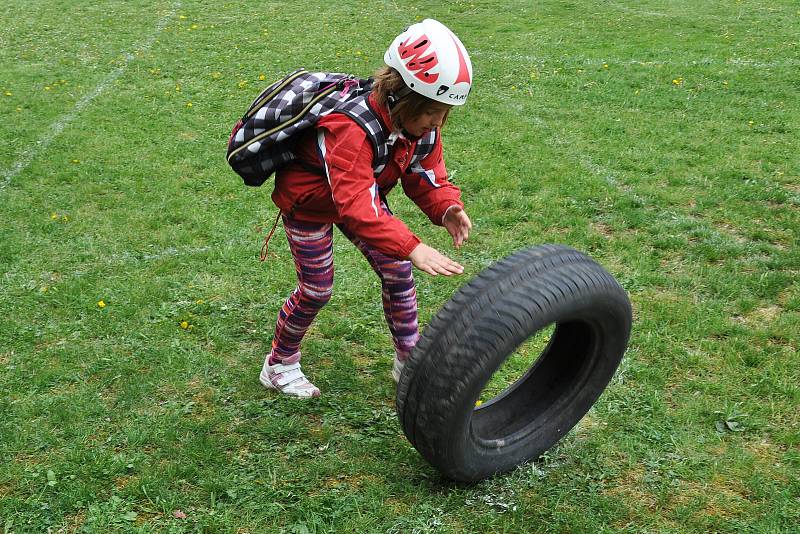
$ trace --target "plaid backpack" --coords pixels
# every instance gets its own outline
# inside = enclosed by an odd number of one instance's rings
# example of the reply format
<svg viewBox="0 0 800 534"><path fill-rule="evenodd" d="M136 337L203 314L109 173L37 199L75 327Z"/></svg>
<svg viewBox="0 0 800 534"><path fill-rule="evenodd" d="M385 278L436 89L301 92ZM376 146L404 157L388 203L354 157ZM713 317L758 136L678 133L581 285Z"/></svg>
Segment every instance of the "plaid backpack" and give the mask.
<svg viewBox="0 0 800 534"><path fill-rule="evenodd" d="M299 69L266 88L253 102L244 115L235 125L228 142L227 161L249 186L260 186L280 167L296 158L292 149L298 137L297 133L315 125L319 119L354 98L366 94L371 89L372 81L359 79L351 75L319 72L311 73L304 69Z"/></svg>

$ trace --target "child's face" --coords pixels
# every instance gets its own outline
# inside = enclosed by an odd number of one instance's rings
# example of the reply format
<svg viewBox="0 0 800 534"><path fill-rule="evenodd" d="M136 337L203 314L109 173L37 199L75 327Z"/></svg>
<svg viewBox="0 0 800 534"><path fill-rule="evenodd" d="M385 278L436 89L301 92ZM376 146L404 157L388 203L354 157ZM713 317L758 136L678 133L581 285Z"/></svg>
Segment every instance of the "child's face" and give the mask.
<svg viewBox="0 0 800 534"><path fill-rule="evenodd" d="M416 137L424 135L433 129L441 127L448 113L452 106L437 102L428 107L423 113L407 121L403 126L410 134Z"/></svg>

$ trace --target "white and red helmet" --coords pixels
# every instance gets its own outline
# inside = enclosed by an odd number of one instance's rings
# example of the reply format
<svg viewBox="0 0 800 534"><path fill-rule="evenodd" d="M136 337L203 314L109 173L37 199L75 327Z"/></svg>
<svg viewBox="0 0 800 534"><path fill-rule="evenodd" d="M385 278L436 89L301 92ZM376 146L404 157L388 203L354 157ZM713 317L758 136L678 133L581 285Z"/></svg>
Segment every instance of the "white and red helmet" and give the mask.
<svg viewBox="0 0 800 534"><path fill-rule="evenodd" d="M472 84L472 66L468 53L459 38L444 25L434 19L426 19L421 22L412 25L394 39L384 56L385 63L400 73L406 85L413 91L436 101L451 105L464 105Z"/></svg>

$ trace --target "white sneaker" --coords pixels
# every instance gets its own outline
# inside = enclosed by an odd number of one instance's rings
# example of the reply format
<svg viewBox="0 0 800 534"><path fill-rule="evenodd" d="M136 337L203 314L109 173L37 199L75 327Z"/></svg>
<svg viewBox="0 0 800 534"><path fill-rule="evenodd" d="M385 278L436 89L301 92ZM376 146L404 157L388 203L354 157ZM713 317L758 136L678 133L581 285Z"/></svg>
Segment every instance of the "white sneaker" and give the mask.
<svg viewBox="0 0 800 534"><path fill-rule="evenodd" d="M305 398L315 397L319 397L321 393L319 389L310 382L301 370L299 362L286 365L282 364L269 365L269 355L268 355L262 368L259 379L263 386L269 389L275 389L286 395Z"/></svg>
<svg viewBox="0 0 800 534"><path fill-rule="evenodd" d="M402 373L402 371L405 365L405 361L400 361L398 357L395 356L391 373L392 377L396 383L399 383L400 378Z"/></svg>

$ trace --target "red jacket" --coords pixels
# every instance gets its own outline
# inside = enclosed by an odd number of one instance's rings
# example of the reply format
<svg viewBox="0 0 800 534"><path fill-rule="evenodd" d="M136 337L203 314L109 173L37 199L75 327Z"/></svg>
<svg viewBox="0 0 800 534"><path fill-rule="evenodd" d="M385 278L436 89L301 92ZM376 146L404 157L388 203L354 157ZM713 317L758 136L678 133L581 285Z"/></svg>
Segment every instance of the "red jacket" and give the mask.
<svg viewBox="0 0 800 534"><path fill-rule="evenodd" d="M446 168L443 160L441 140L439 134L432 152L413 169L409 169L410 156L414 151L416 140L399 135L390 149L388 163L376 181L372 170L373 147L364 130L351 117L338 113L332 113L320 119L317 127L304 135L295 147L296 160L277 171L272 199L281 211L299 220L324 223L344 223L357 237L388 256L405 259L421 241L402 221L380 209L381 196L386 194L400 181L405 194L425 213L434 224L441 226L445 212L453 205L463 207L459 189L448 181ZM368 100L389 132L394 131L387 108L378 106L371 94ZM322 157L327 177L313 170L323 168Z"/></svg>

